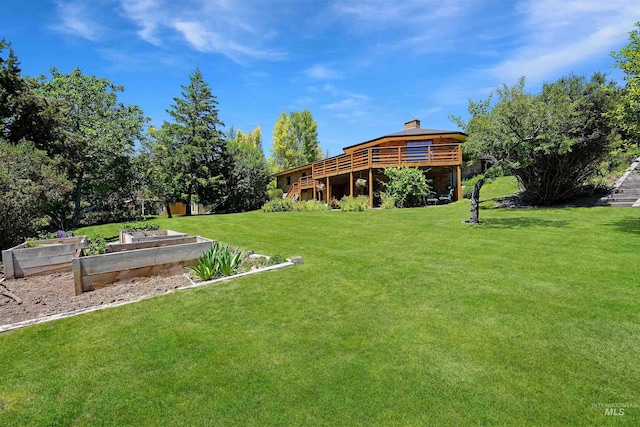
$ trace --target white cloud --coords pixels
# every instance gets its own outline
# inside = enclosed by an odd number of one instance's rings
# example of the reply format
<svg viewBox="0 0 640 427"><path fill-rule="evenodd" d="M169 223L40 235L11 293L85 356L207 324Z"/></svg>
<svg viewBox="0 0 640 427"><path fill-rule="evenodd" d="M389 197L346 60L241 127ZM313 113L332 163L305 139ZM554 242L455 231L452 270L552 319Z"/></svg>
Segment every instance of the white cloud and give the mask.
<svg viewBox="0 0 640 427"><path fill-rule="evenodd" d="M173 28L183 35L186 41L195 49L202 52L213 52L220 53L228 57L237 62L242 62L243 58L247 58L267 60L281 60L286 56L283 52L266 49L258 49L246 46L218 33L210 30L203 23L195 21L183 21L177 20L172 23Z"/></svg>
<svg viewBox="0 0 640 427"><path fill-rule="evenodd" d="M372 106L370 102L371 98L369 96L340 90L331 85L326 84L322 90L334 98L331 102L323 104L321 108L328 111L334 116L338 118L354 121L360 121L365 118L373 116L372 111Z"/></svg>
<svg viewBox="0 0 640 427"><path fill-rule="evenodd" d="M451 0L447 1L433 0L395 1L381 0L336 0L331 8L335 19L342 22L347 30L368 38L372 43L370 47L379 54L401 51L405 52L420 53L445 50L460 40L461 29L466 26L465 18L472 15L473 7L480 0Z"/></svg>
<svg viewBox="0 0 640 427"><path fill-rule="evenodd" d="M84 3L76 2L69 2L57 1L57 7L58 17L62 23L54 27L55 30L65 34L77 36L87 39L91 41L96 41L100 40L104 28L90 18Z"/></svg>
<svg viewBox="0 0 640 427"><path fill-rule="evenodd" d="M122 0L121 5L126 16L142 28L137 32L141 39L155 45L160 45L160 40L156 33L159 26L161 26L165 18L160 5L156 0Z"/></svg>
<svg viewBox="0 0 640 427"><path fill-rule="evenodd" d="M177 4L173 2L160 0L121 0L121 6L124 16L135 23L140 29L138 33L139 37L149 43L159 46L168 45L175 37L175 31L194 49L201 52L216 53L227 56L234 61L241 63L248 59L269 60L279 60L285 57L285 53L275 49L263 47L264 42L276 38L277 32L260 24L259 13L251 4L240 1L232 2L224 0L199 0Z"/></svg>
<svg viewBox="0 0 640 427"><path fill-rule="evenodd" d="M337 71L332 69L325 65L321 64L316 64L306 70L305 73L310 77L314 79L323 80L339 79L343 77L343 74Z"/></svg>
<svg viewBox="0 0 640 427"><path fill-rule="evenodd" d="M417 0L404 2L383 0L339 0L333 5L333 9L336 14L345 18L356 25L368 27L372 26L383 27L405 27L427 22L434 22L439 20L459 16L468 5L461 1L455 0L446 1L436 0Z"/></svg>
<svg viewBox="0 0 640 427"><path fill-rule="evenodd" d="M635 1L615 0L602 1L576 0L561 2L553 0L532 0L521 5L524 18L521 31L523 35L521 45L510 53L500 62L489 70L492 75L503 81L513 81L525 74L530 83L539 83L562 72L570 72L574 66L597 57L604 57L617 48L628 38L628 33L640 15L640 3Z"/></svg>

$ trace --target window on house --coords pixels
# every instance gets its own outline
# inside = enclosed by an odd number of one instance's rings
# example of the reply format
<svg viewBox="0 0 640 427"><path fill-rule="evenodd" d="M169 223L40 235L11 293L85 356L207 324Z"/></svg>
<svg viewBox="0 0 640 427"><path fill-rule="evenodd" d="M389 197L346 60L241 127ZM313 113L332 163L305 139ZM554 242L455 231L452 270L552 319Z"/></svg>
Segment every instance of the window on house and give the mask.
<svg viewBox="0 0 640 427"><path fill-rule="evenodd" d="M410 161L415 161L417 162L429 159L430 150L430 146L433 144L433 140L425 140L421 141L407 141L407 154Z"/></svg>
<svg viewBox="0 0 640 427"><path fill-rule="evenodd" d="M291 183L291 178L292 177L288 176L286 178L286 185L290 185Z"/></svg>

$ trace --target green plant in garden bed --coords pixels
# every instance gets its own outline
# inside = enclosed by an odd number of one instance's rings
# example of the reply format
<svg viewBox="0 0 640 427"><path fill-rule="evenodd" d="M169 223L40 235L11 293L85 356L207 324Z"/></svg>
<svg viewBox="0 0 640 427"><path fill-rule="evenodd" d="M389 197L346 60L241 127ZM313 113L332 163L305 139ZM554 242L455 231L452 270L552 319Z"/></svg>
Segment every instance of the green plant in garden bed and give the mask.
<svg viewBox="0 0 640 427"><path fill-rule="evenodd" d="M242 250L230 248L229 246L215 241L210 248L199 257L197 265L189 268L194 275L204 281L213 279L222 276L230 276L236 271L241 264L245 254Z"/></svg>
<svg viewBox="0 0 640 427"><path fill-rule="evenodd" d="M91 256L105 254L107 251L107 244L105 239L102 235L98 234L94 234L88 241L87 246L83 250L83 254L86 256Z"/></svg>
<svg viewBox="0 0 640 427"><path fill-rule="evenodd" d="M141 231L145 231L160 230L160 224L156 222L137 222L135 223L127 223L122 226L121 230L126 232Z"/></svg>

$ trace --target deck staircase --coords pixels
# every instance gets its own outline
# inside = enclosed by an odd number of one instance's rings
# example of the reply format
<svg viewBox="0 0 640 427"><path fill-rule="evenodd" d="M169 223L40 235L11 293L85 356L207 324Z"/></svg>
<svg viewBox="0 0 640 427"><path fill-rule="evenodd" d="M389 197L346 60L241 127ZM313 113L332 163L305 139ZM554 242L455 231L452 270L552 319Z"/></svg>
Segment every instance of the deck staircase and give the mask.
<svg viewBox="0 0 640 427"><path fill-rule="evenodd" d="M634 162L614 188L614 189L609 195L604 204L608 206L621 207L640 207L640 158Z"/></svg>

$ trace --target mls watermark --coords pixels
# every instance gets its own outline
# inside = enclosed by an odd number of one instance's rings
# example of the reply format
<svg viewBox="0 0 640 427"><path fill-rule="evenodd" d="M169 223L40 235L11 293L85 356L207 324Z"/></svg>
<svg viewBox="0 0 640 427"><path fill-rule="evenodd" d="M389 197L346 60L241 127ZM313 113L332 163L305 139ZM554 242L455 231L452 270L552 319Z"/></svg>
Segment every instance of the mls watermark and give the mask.
<svg viewBox="0 0 640 427"><path fill-rule="evenodd" d="M605 416L623 416L629 413L629 409L634 408L640 408L640 403L626 403L592 403L592 408L598 408L603 410Z"/></svg>

